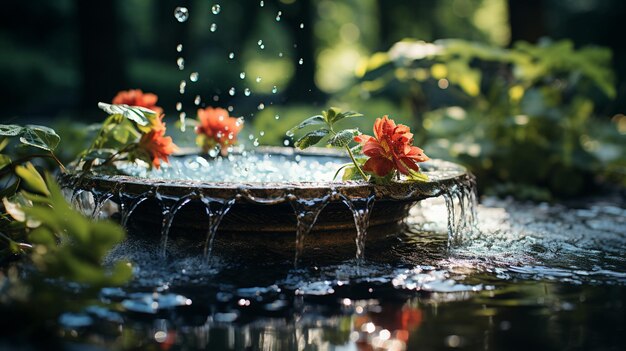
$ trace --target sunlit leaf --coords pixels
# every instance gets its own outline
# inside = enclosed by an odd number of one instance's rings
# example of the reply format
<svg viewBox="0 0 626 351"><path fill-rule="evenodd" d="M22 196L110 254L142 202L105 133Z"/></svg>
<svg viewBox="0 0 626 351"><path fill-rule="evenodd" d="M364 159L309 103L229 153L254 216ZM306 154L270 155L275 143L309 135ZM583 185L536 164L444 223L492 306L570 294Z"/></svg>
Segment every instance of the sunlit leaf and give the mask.
<svg viewBox="0 0 626 351"><path fill-rule="evenodd" d="M0 124L0 136L16 136L20 134L23 128L24 127L22 127L18 125L8 125Z"/></svg>
<svg viewBox="0 0 626 351"><path fill-rule="evenodd" d="M15 167L15 171L18 176L23 180L27 188L33 191L37 192L41 194L49 195L50 193L47 186L39 172L36 169L29 161L24 165L19 165Z"/></svg>
<svg viewBox="0 0 626 351"><path fill-rule="evenodd" d="M340 131L330 138L328 142L333 146L338 147L343 147L347 146L351 142L352 142L354 137L361 133L356 129L346 129L341 131Z"/></svg>
<svg viewBox="0 0 626 351"><path fill-rule="evenodd" d="M52 129L44 126L32 125L26 125L22 130L21 134L20 141L24 144L38 148L48 151L54 150L58 145L60 141L59 135Z"/></svg>
<svg viewBox="0 0 626 351"><path fill-rule="evenodd" d="M348 111L342 112L336 111L332 118L329 115L329 122L330 124L334 124L346 118L351 118L364 116L362 114L354 111Z"/></svg>
<svg viewBox="0 0 626 351"><path fill-rule="evenodd" d="M295 131L311 126L318 125L324 125L327 123L322 115L316 115L311 117L310 117L305 120L296 126L290 129L287 133L288 137L293 135Z"/></svg>
<svg viewBox="0 0 626 351"><path fill-rule="evenodd" d="M136 123L140 126L145 126L149 124L149 115L156 115L156 112L146 108L137 106L130 106L122 104L117 105L98 102L98 107L110 115L116 115L118 114Z"/></svg>
<svg viewBox="0 0 626 351"><path fill-rule="evenodd" d="M295 146L301 149L305 149L318 143L322 139L329 134L330 131L326 129L318 129L320 130L313 131L308 133L301 138L295 142Z"/></svg>

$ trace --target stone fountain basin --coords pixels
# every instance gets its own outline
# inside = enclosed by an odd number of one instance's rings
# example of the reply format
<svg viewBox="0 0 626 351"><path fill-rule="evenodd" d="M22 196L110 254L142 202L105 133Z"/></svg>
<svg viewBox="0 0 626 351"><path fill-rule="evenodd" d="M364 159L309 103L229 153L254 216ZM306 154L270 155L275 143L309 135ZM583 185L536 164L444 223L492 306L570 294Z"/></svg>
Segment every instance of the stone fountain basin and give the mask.
<svg viewBox="0 0 626 351"><path fill-rule="evenodd" d="M431 178L426 182L397 181L387 185L377 185L358 181L238 183L155 179L121 175L69 174L61 176L61 185L73 191L73 202L86 193L90 194L96 208L107 199L119 205L119 214L109 214L116 217L131 231L159 231L165 223L168 216L175 212L168 224L173 232L181 233L205 230L211 225L212 219L207 210L207 204L218 211L226 203L231 202L229 210L221 219L218 230L228 232L295 232L297 224L296 213L314 208L316 203L325 203L315 222L312 231L343 231L355 228L354 215L348 204L354 204L353 208L359 208L359 202L365 203L367 199L374 200L373 207L369 216L369 226L377 226L400 222L406 217L411 206L423 199L443 195L454 186L471 181L473 177L462 166L442 160L432 160L422 164L422 171ZM344 156L342 152L328 149L316 149L301 151L290 148L264 148L259 152L292 157Z"/></svg>

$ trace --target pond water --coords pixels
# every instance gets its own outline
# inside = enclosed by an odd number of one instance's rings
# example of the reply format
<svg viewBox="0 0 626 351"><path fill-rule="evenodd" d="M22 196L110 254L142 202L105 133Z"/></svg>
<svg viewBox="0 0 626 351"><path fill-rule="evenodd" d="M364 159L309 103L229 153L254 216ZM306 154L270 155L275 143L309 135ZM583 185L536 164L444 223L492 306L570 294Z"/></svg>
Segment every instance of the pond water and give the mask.
<svg viewBox="0 0 626 351"><path fill-rule="evenodd" d="M293 268L292 251L285 255L262 249L255 251L221 250L216 246L211 263L207 266L202 256L190 253L186 242L172 243L172 254L164 261L156 245L137 239L122 244L110 254L109 260L129 259L135 263L135 278L127 287L102 289L98 301L88 308L66 313L58 321L64 346L76 349L87 347L108 349L305 350L526 349L555 349L616 350L624 347L626 279L626 212L621 199L595 201L572 207L543 204L530 204L486 198L478 208L479 230L464 236L461 243L448 248L445 202L440 197L424 201L413 209L405 224L387 231L376 240L368 241L364 260L358 261L342 254L341 248L322 247L312 238L307 239L300 266Z"/></svg>

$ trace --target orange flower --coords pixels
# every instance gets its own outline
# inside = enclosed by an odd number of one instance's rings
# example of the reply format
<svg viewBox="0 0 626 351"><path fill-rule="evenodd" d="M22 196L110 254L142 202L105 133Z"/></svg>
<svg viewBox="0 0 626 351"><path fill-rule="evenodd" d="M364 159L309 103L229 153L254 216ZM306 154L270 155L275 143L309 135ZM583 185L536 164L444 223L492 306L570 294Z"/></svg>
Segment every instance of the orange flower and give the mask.
<svg viewBox="0 0 626 351"><path fill-rule="evenodd" d="M163 116L161 116L154 119L152 123L152 128L150 132L143 134L139 142L139 148L147 152L152 159L153 167L160 168L161 160L169 163L168 156L175 152L178 148L173 142L172 138L168 136L164 136L165 132L165 125L162 121Z"/></svg>
<svg viewBox="0 0 626 351"><path fill-rule="evenodd" d="M386 115L381 118L377 118L374 125L374 137L366 135L359 135L353 139L363 145L362 153L370 157L363 166L364 170L375 174L380 177L388 175L394 168L403 174L408 175L412 172L419 172L419 167L417 162L422 162L430 160L419 147L412 146L413 140L413 135L410 131L409 127L400 124L396 125L394 121L390 119Z"/></svg>
<svg viewBox="0 0 626 351"><path fill-rule="evenodd" d="M198 143L205 152L219 144L221 147L222 154L227 154L226 147L236 143L238 134L244 125L238 118L230 117L227 110L219 108L206 107L208 108L198 110L199 124L194 131L198 134Z"/></svg>
<svg viewBox="0 0 626 351"><path fill-rule="evenodd" d="M156 105L158 99L157 95L150 93L143 93L143 91L139 89L131 89L133 90L121 91L113 98L112 104L125 104L131 106L138 106L147 108L154 111L157 115L161 115L163 113L163 109Z"/></svg>

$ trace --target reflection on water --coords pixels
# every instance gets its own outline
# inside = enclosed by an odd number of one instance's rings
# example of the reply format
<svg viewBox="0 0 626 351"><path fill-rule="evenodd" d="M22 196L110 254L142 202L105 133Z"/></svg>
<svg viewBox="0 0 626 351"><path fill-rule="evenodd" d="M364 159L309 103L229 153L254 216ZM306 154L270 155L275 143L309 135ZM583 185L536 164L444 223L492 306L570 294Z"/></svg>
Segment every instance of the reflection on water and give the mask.
<svg viewBox="0 0 626 351"><path fill-rule="evenodd" d="M541 205L486 199L478 210L480 231L447 249L446 207L441 199L431 199L414 208L408 222L396 232L368 241L365 261L359 264L350 257L332 257L328 251L341 255L341 248L317 247L313 238L305 243L302 267L294 269L291 255L274 254L267 246L262 253L228 251L228 241L216 246L214 259L208 267L200 255L190 254L188 241L180 241L166 262L161 259L155 246L136 238L116 249L110 259L129 258L136 263L136 279L124 289L104 289L100 295L101 306L93 306L83 311L64 314L60 320L65 340L71 344L96 344L111 348L278 350L401 350L455 348L478 349L619 349L624 343L624 297L626 293L626 209L599 201L576 210L556 205Z"/></svg>

